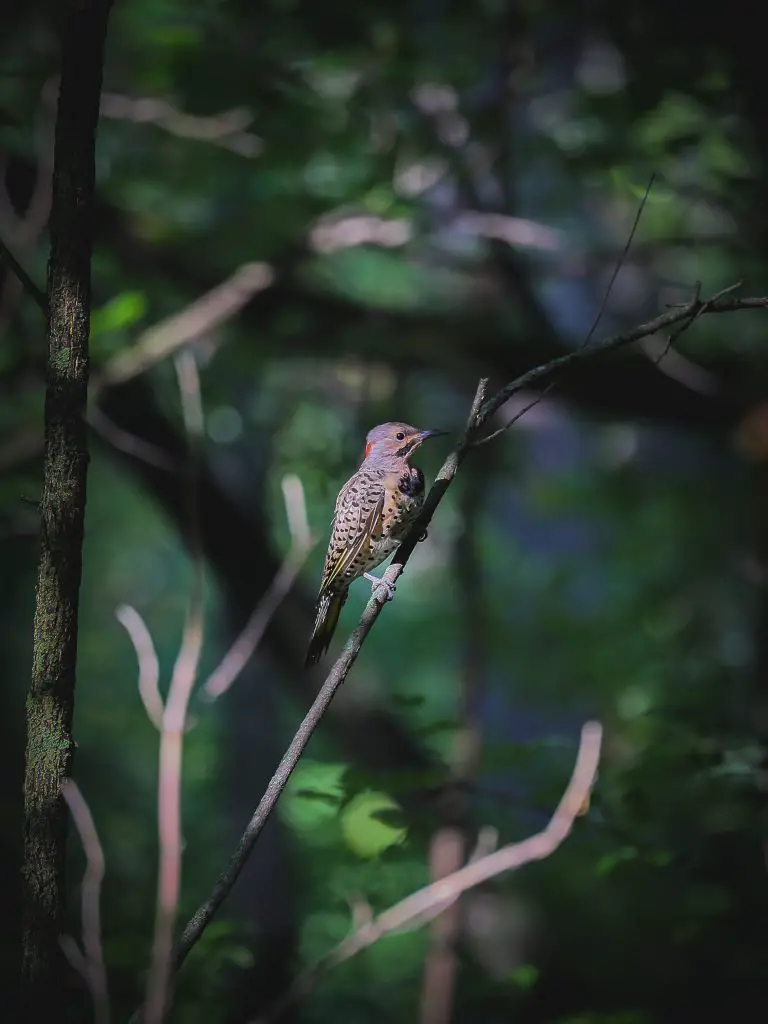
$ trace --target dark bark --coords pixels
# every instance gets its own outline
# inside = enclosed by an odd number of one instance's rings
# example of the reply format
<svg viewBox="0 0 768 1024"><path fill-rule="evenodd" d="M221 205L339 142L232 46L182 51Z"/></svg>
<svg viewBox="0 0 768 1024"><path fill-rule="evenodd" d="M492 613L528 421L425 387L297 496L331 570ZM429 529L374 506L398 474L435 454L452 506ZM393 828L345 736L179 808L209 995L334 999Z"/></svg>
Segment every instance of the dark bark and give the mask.
<svg viewBox="0 0 768 1024"><path fill-rule="evenodd" d="M41 537L35 608L32 675L26 709L27 729L23 871L22 974L25 1020L43 1020L48 1014L60 1014L65 1004L66 970L59 944L65 914L65 852L67 811L60 791L71 770L79 595L88 456L84 411L87 399L95 139L101 87L105 35L111 0L72 0L63 21L61 37L61 79L56 130L47 303L49 309L43 489L40 505Z"/></svg>

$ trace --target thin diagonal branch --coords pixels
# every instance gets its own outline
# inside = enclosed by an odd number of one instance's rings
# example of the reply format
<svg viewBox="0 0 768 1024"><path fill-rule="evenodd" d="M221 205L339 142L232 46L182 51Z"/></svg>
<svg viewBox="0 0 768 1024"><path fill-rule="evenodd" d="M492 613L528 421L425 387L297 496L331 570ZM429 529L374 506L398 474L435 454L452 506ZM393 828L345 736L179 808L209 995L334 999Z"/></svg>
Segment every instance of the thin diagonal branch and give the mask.
<svg viewBox="0 0 768 1024"><path fill-rule="evenodd" d="M247 130L253 123L254 117L247 109L239 108L226 111L210 116L191 115L173 106L167 99L148 97L135 98L115 93L105 93L102 98L101 117L134 122L138 125L154 125L178 137L205 142L227 149L242 156L254 158L261 154L263 147L262 139Z"/></svg>
<svg viewBox="0 0 768 1024"><path fill-rule="evenodd" d="M264 263L247 263L240 266L225 280L174 314L143 331L133 345L115 354L94 377L89 397L92 401L103 388L123 383L140 374L237 314L255 294L266 289L272 284L274 275L271 267Z"/></svg>
<svg viewBox="0 0 768 1024"><path fill-rule="evenodd" d="M386 584L394 584L401 574L467 453L477 442L478 432L492 415L514 394L574 363L613 351L658 331L706 313L721 313L752 309L768 309L768 296L741 299L731 298L711 299L703 303L699 300L670 311L629 331L609 338L536 367L506 385L490 398L485 398L488 381L484 378L478 384L466 426L454 449L446 459L426 497L422 511L396 552L393 561L382 577L382 583L372 594L355 629L328 675L312 706L298 728L268 785L229 862L206 899L188 922L174 952L174 967L180 967L230 893L279 798L312 735L358 656L364 641L388 599L389 589ZM135 1015L132 1024L140 1020L140 1015Z"/></svg>
<svg viewBox="0 0 768 1024"><path fill-rule="evenodd" d="M279 570L253 612L241 633L204 685L203 692L207 700L215 700L227 691L242 671L256 650L276 610L293 585L316 541L309 528L304 491L301 481L296 475L288 474L282 479L282 487L291 540L291 547Z"/></svg>
<svg viewBox="0 0 768 1024"><path fill-rule="evenodd" d="M657 176L654 171L651 175L639 205L631 228L622 251L615 265L594 320L580 347L586 348L593 336L601 320L606 308L615 283L628 255L639 226L640 221Z"/></svg>
<svg viewBox="0 0 768 1024"><path fill-rule="evenodd" d="M644 194L638 207L633 223L622 251L615 265L596 314L590 327L579 347L579 351L586 349L602 319L615 283L628 255L656 177L655 171L650 178ZM552 392L560 381L560 378L554 378L529 402L498 430L477 444L482 444L508 429Z"/></svg>
<svg viewBox="0 0 768 1024"><path fill-rule="evenodd" d="M5 261L30 297L34 300L43 313L47 316L48 308L46 292L38 286L19 262L0 237L0 261Z"/></svg>
<svg viewBox="0 0 768 1024"><path fill-rule="evenodd" d="M114 449L143 462L169 473L177 471L177 463L161 448L121 428L110 419L97 404L92 403L87 411L87 419L90 427ZM2 464L2 456L0 452L0 467Z"/></svg>
<svg viewBox="0 0 768 1024"><path fill-rule="evenodd" d="M690 326L692 321L705 314L718 314L757 309L768 309L768 296L740 298L712 298L708 300L697 298L683 306L672 309L626 332L611 336L587 347L578 349L533 368L506 385L482 406L480 417L483 423L515 394L531 387L555 373L560 372L579 362L620 349L634 342L653 335L676 324ZM501 428L475 442L477 444L483 444L502 434L522 413Z"/></svg>

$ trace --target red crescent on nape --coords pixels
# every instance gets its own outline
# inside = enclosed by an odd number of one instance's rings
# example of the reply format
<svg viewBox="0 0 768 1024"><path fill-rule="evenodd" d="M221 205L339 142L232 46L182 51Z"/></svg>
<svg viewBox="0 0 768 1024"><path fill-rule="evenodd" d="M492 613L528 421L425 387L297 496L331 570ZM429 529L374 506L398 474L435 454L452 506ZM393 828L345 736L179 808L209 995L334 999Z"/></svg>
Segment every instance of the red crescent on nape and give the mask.
<svg viewBox="0 0 768 1024"><path fill-rule="evenodd" d="M373 447L373 442L368 442L365 447L365 452L364 457L367 459Z"/></svg>

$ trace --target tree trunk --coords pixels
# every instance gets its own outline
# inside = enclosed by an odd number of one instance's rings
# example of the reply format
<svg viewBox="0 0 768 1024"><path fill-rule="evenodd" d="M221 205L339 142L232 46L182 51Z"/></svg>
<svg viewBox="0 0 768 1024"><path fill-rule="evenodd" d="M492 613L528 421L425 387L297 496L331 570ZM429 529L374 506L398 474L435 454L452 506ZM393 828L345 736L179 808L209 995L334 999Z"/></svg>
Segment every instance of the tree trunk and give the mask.
<svg viewBox="0 0 768 1024"><path fill-rule="evenodd" d="M79 593L88 456L84 414L87 398L95 138L101 88L105 33L112 0L70 0L63 18L61 37L61 77L56 128L47 302L48 338L44 473L41 502L41 542L36 591L32 676L26 707L27 737L24 795L25 809L23 867L22 976L25 1020L41 1020L50 1012L60 1017L65 1004L65 968L59 942L64 923L66 808L60 792L71 768Z"/></svg>

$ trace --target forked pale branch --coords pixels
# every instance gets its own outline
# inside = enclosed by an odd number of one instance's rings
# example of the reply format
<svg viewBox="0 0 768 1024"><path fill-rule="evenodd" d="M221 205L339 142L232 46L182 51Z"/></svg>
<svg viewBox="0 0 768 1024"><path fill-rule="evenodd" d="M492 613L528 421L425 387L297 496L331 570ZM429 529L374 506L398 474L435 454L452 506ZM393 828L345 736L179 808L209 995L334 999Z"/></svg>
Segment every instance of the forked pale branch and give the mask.
<svg viewBox="0 0 768 1024"><path fill-rule="evenodd" d="M208 700L214 700L226 692L245 667L257 648L277 608L293 586L316 540L311 534L308 521L304 491L300 478L288 473L281 482L291 540L291 547L279 570L254 610L241 633L203 687L203 693Z"/></svg>
<svg viewBox="0 0 768 1024"><path fill-rule="evenodd" d="M193 580L180 648L174 667L162 716L159 750L157 819L160 851L154 941L146 994L145 1017L147 1024L162 1024L170 999L173 938L181 885L182 847L181 795L183 743L189 704L196 680L203 646L205 599L204 586L204 563L199 544L198 509L196 482L197 462L204 429L204 421L199 378L195 359L191 352L185 350L176 357L176 367L184 421L191 452L188 479L187 503L191 538Z"/></svg>
<svg viewBox="0 0 768 1024"><path fill-rule="evenodd" d="M602 741L602 726L596 722L589 722L583 727L576 763L566 790L549 823L543 831L520 842L510 844L471 861L458 871L415 892L375 918L368 920L317 964L298 978L288 993L272 1006L255 1024L267 1024L279 1018L290 1005L303 996L331 969L350 959L387 935L422 925L455 901L465 892L498 875L518 869L529 863L546 858L553 854L569 835L576 819L588 800L597 775Z"/></svg>
<svg viewBox="0 0 768 1024"><path fill-rule="evenodd" d="M133 645L138 665L138 691L148 717L157 728L161 730L164 709L159 687L160 668L152 636L143 619L136 609L128 605L120 605L116 611L116 616L128 633Z"/></svg>
<svg viewBox="0 0 768 1024"><path fill-rule="evenodd" d="M62 787L62 795L68 807L79 836L86 859L86 868L82 884L81 907L82 953L71 936L62 937L62 947L69 960L82 975L89 989L93 1002L95 1024L109 1024L110 1017L107 975L104 959L101 933L100 902L101 888L105 871L105 861L103 851L89 807L77 784L70 777Z"/></svg>
<svg viewBox="0 0 768 1024"><path fill-rule="evenodd" d="M133 642L139 664L139 689L149 717L160 729L158 800L158 823L160 842L160 860L155 935L145 1006L135 1013L131 1021L160 1024L169 1006L173 966L172 942L181 882L182 825L180 807L183 737L189 726L188 707L198 672L203 636L203 562L199 547L198 515L194 492L195 475L190 469L189 509L194 580L183 637L164 707L158 684L159 669L152 638L140 615L128 606L122 606L117 613ZM242 633L208 681L203 692L212 699L226 692L254 652L277 606L294 581L314 541L308 526L303 488L298 477L288 475L282 482L292 546L285 562ZM191 353L183 353L176 359L186 429L194 454L203 434L203 414L196 368Z"/></svg>

